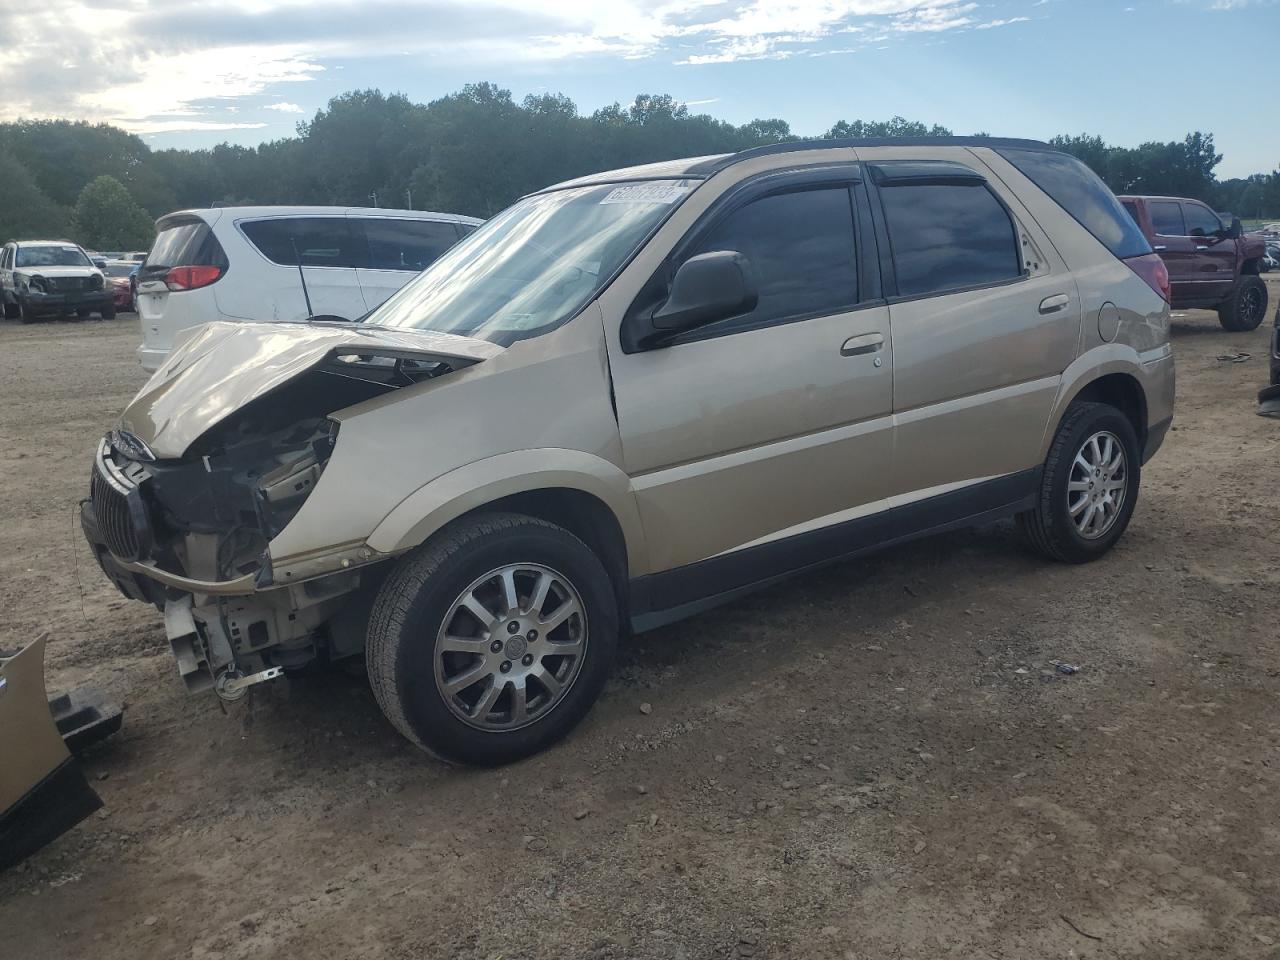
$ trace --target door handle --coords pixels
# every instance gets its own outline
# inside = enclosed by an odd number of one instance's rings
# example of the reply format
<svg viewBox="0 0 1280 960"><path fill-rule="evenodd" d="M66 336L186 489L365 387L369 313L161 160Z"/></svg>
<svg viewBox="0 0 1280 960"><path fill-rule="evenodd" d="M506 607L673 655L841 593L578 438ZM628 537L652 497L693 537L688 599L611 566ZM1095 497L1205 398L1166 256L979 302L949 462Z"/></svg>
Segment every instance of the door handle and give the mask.
<svg viewBox="0 0 1280 960"><path fill-rule="evenodd" d="M1042 314L1047 314L1059 311L1068 305L1070 297L1066 294L1058 294L1046 298L1041 301L1039 305L1039 312Z"/></svg>
<svg viewBox="0 0 1280 960"><path fill-rule="evenodd" d="M852 356L869 354L880 350L885 342L882 334L878 332L850 336L842 345L840 351L841 356Z"/></svg>
<svg viewBox="0 0 1280 960"><path fill-rule="evenodd" d="M1167 245L1156 245L1152 247L1154 251L1163 251L1167 250Z"/></svg>

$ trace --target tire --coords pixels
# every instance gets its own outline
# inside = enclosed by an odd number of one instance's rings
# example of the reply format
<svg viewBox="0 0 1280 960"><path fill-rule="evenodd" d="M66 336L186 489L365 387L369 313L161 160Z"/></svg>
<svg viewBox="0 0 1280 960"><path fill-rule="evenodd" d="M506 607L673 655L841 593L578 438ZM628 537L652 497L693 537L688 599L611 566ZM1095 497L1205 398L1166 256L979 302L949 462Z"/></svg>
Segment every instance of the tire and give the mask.
<svg viewBox="0 0 1280 960"><path fill-rule="evenodd" d="M113 302L108 304L109 305L104 306L100 312L101 320L114 320L116 317L116 308Z"/></svg>
<svg viewBox="0 0 1280 960"><path fill-rule="evenodd" d="M1138 498L1141 471L1140 452L1133 426L1121 411L1104 403L1082 402L1071 405L1060 423L1045 462L1037 506L1016 516L1017 527L1028 544L1048 559L1071 564L1093 561L1109 551L1126 529ZM1122 453L1121 469L1110 474L1104 466L1100 476L1091 474L1079 465L1097 459L1090 445L1091 438L1107 436ZM1093 521L1093 528L1082 532L1079 523L1086 520L1092 506L1095 518L1099 508L1103 510L1101 517ZM1108 518L1107 496L1115 509ZM1069 490L1073 483L1095 485ZM1106 450L1105 440L1099 440L1099 449Z"/></svg>
<svg viewBox="0 0 1280 960"><path fill-rule="evenodd" d="M88 309L84 308L80 308L82 309L77 309L76 313L77 317L82 319L86 319L90 317L92 312Z"/></svg>
<svg viewBox="0 0 1280 960"><path fill-rule="evenodd" d="M1268 296L1265 282L1258 275L1245 275L1240 277L1228 300L1218 307L1218 313L1221 326L1229 332L1246 332L1254 330L1259 326L1266 314Z"/></svg>
<svg viewBox="0 0 1280 960"><path fill-rule="evenodd" d="M17 302L17 309L16 313L17 317L21 323L28 324L33 322L37 319L31 312L23 300L20 297Z"/></svg>
<svg viewBox="0 0 1280 960"><path fill-rule="evenodd" d="M17 304L4 299L3 304L3 318L6 320L13 320L18 318L19 314Z"/></svg>
<svg viewBox="0 0 1280 960"><path fill-rule="evenodd" d="M561 739L584 717L603 689L618 642L618 609L610 578L599 558L570 532L540 519L513 513L496 513L458 521L399 562L381 588L369 617L365 658L372 690L384 714L405 737L440 759L489 767L528 757ZM501 594L502 571L511 569L518 612L512 616ZM539 633L535 628L562 613L566 603L570 618ZM550 578L537 611L531 609L544 574ZM580 652L571 657L554 653L557 643ZM521 722L517 698L522 688L527 715ZM489 618L487 629L472 611L478 608ZM560 685L557 693L540 679L541 675ZM452 694L444 688L456 680ZM464 604L468 596L479 607Z"/></svg>

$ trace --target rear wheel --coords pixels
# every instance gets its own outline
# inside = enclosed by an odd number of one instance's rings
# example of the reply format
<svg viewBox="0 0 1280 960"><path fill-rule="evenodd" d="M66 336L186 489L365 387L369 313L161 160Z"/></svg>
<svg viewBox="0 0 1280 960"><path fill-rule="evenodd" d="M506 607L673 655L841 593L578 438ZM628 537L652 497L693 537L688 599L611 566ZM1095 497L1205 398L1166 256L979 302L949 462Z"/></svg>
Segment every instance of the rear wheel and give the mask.
<svg viewBox="0 0 1280 960"><path fill-rule="evenodd" d="M114 303L109 303L101 309L100 313L102 320L113 320L116 316L116 308Z"/></svg>
<svg viewBox="0 0 1280 960"><path fill-rule="evenodd" d="M1045 463L1037 506L1016 516L1017 528L1032 547L1048 558L1069 563L1087 562L1106 554L1124 532L1136 504L1140 481L1140 454L1134 429L1123 412L1107 404L1087 402L1071 405L1058 428Z"/></svg>
<svg viewBox="0 0 1280 960"><path fill-rule="evenodd" d="M1247 332L1257 328L1265 316L1268 298L1266 285L1260 276L1252 275L1241 276L1227 301L1217 309L1221 326L1226 330L1232 332Z"/></svg>
<svg viewBox="0 0 1280 960"><path fill-rule="evenodd" d="M494 514L461 521L400 562L380 591L370 617L365 651L372 690L386 715L402 734L441 759L487 766L511 762L540 751L566 735L590 709L604 685L618 639L618 613L611 582L599 558L570 532L542 520L517 514Z"/></svg>

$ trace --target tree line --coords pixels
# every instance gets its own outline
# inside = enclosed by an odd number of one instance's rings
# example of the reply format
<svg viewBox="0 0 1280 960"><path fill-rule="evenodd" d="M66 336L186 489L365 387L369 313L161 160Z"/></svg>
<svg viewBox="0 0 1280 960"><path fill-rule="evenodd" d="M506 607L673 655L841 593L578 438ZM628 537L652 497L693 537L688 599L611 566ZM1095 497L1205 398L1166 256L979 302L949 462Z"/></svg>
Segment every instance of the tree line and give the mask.
<svg viewBox="0 0 1280 960"><path fill-rule="evenodd" d="M564 95L546 94L514 100L510 92L490 83L478 83L425 105L375 90L352 91L335 97L309 121L298 123L296 135L250 147L222 144L205 150L151 149L138 137L110 125L54 120L0 123L0 238L70 237L93 249L146 249L152 238L152 219L175 209L235 204L323 204L417 208L488 217L524 194L554 182L601 170L681 157L732 152L760 145L800 139L783 119L757 119L740 126L695 113L670 95L639 95L629 107L616 103L585 115ZM1176 141L1119 148L1091 135L1059 135L1051 143L1088 163L1117 192L1193 196L1244 218L1280 218L1280 170L1220 182L1213 172L1221 160L1210 135L1195 131ZM952 134L950 129L895 117L886 121L838 121L822 137L892 137Z"/></svg>

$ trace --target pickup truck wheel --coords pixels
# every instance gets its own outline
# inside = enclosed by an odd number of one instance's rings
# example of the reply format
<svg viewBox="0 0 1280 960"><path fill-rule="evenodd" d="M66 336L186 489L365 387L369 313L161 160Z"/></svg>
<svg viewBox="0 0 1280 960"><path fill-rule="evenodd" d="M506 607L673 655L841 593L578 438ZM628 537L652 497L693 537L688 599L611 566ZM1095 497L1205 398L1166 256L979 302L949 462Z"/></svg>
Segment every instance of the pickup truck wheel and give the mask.
<svg viewBox="0 0 1280 960"><path fill-rule="evenodd" d="M3 318L6 320L18 319L18 306L4 298L3 303Z"/></svg>
<svg viewBox="0 0 1280 960"><path fill-rule="evenodd" d="M23 300L20 297L17 302L17 317L19 321L25 324L34 322L36 318Z"/></svg>
<svg viewBox="0 0 1280 960"><path fill-rule="evenodd" d="M571 533L542 519L500 512L460 521L400 561L382 587L370 615L365 658L373 691L385 715L403 735L442 760L488 766L508 763L534 754L565 736L586 714L603 688L618 641L618 610L609 576L597 556Z"/></svg>
<svg viewBox="0 0 1280 960"><path fill-rule="evenodd" d="M1137 501L1140 479L1140 458L1135 431L1124 413L1108 404L1085 402L1070 406L1055 435L1046 458L1037 506L1016 516L1017 529L1037 552L1059 562L1082 563L1096 559L1109 551L1126 529Z"/></svg>
<svg viewBox="0 0 1280 960"><path fill-rule="evenodd" d="M1226 330L1232 332L1247 332L1257 328L1265 316L1268 298L1267 288L1264 281L1256 275L1247 275L1241 277L1228 300L1217 309L1221 326Z"/></svg>

